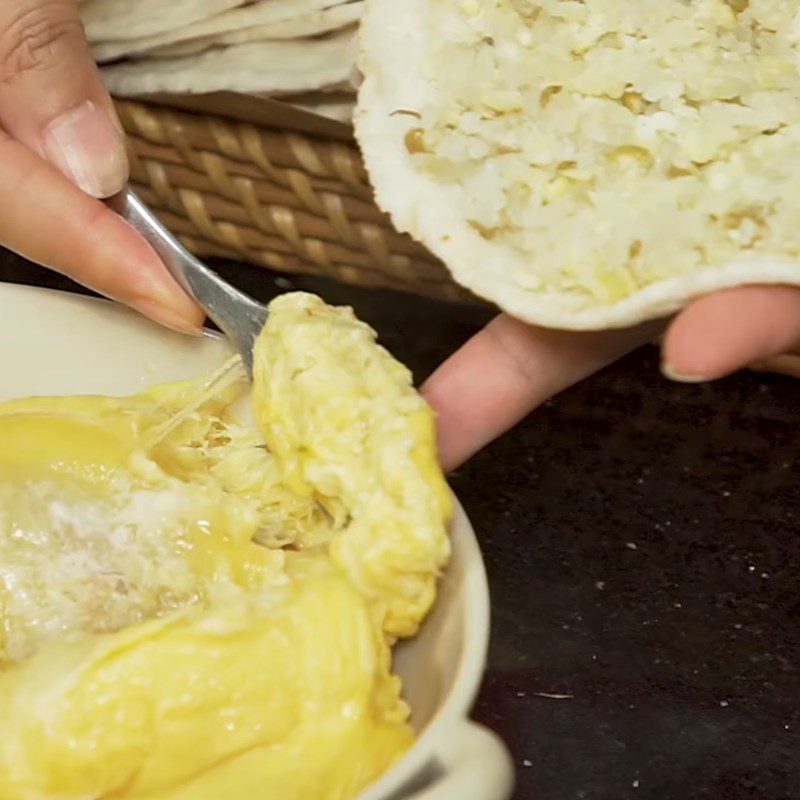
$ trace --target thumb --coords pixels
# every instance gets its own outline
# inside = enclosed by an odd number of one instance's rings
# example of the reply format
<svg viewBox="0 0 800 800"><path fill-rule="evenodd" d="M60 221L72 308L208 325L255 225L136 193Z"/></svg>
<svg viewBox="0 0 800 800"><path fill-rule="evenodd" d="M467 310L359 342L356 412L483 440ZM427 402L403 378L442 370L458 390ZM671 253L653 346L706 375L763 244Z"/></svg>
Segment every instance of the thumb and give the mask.
<svg viewBox="0 0 800 800"><path fill-rule="evenodd" d="M122 189L128 179L128 166L123 131L90 53L84 34L75 0L0 0L0 125L17 140L48 160L73 182L90 195L101 198L111 196Z"/></svg>
<svg viewBox="0 0 800 800"><path fill-rule="evenodd" d="M540 404L651 339L661 323L646 324L633 329L590 333L553 330L529 326L502 313L438 368L423 387L423 393L438 415L439 454L443 465L448 470L457 467L485 445L509 429Z"/></svg>

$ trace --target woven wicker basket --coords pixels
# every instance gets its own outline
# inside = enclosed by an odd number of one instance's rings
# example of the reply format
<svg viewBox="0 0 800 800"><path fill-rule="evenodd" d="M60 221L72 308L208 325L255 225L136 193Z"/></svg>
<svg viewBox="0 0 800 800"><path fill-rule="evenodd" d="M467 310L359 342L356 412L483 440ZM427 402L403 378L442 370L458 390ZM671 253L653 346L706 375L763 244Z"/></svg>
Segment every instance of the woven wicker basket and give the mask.
<svg viewBox="0 0 800 800"><path fill-rule="evenodd" d="M116 105L130 141L132 183L161 218L192 252L200 256L224 256L284 272L322 275L350 284L398 289L453 301L470 300L470 295L455 284L442 264L407 236L396 233L387 217L377 208L355 143L321 138L142 102L120 101Z"/></svg>

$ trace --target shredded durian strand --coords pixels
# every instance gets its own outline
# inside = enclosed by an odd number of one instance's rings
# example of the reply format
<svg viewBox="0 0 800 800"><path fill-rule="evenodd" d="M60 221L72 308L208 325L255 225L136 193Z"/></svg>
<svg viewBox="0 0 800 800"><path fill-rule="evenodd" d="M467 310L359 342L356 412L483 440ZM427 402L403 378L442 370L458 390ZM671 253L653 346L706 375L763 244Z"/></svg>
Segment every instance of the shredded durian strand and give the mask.
<svg viewBox="0 0 800 800"><path fill-rule="evenodd" d="M199 381L196 390L187 392L192 399L164 422L149 431L147 439L148 449L154 446L162 440L183 421L198 410L210 400L219 395L247 377L244 366L239 355L233 355L221 367L209 376L205 377Z"/></svg>

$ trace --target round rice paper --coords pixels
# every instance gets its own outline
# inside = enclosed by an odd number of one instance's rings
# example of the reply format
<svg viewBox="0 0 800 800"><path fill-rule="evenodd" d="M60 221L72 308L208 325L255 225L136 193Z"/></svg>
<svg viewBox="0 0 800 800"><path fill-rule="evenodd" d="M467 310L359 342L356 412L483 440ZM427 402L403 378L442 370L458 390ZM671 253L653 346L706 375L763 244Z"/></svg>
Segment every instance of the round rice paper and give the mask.
<svg viewBox="0 0 800 800"><path fill-rule="evenodd" d="M412 235L443 260L459 283L524 321L551 327L582 330L621 327L671 314L699 294L747 283L800 283L800 6L779 0L538 0L369 0L362 25L360 67L363 76L355 127L378 202L399 229Z"/></svg>

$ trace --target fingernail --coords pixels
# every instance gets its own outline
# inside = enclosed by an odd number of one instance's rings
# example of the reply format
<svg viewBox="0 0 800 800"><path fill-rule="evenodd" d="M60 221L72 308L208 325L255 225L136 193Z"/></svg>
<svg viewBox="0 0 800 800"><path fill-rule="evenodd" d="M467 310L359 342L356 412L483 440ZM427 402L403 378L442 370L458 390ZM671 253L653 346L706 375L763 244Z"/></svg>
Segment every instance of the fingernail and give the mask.
<svg viewBox="0 0 800 800"><path fill-rule="evenodd" d="M705 376L684 374L676 370L669 364L665 362L661 366L661 370L663 375L670 380L681 383L688 384L697 384L709 381L710 379Z"/></svg>
<svg viewBox="0 0 800 800"><path fill-rule="evenodd" d="M76 108L62 115L49 125L44 135L44 152L48 159L64 174L84 191L97 198L105 198L114 195L124 187L128 177L128 164L124 141L115 124L106 112L88 100Z"/></svg>
<svg viewBox="0 0 800 800"><path fill-rule="evenodd" d="M172 330L199 337L203 332L202 323L198 323L189 316L170 306L151 299L142 299L135 303L135 307L143 314L152 320Z"/></svg>

